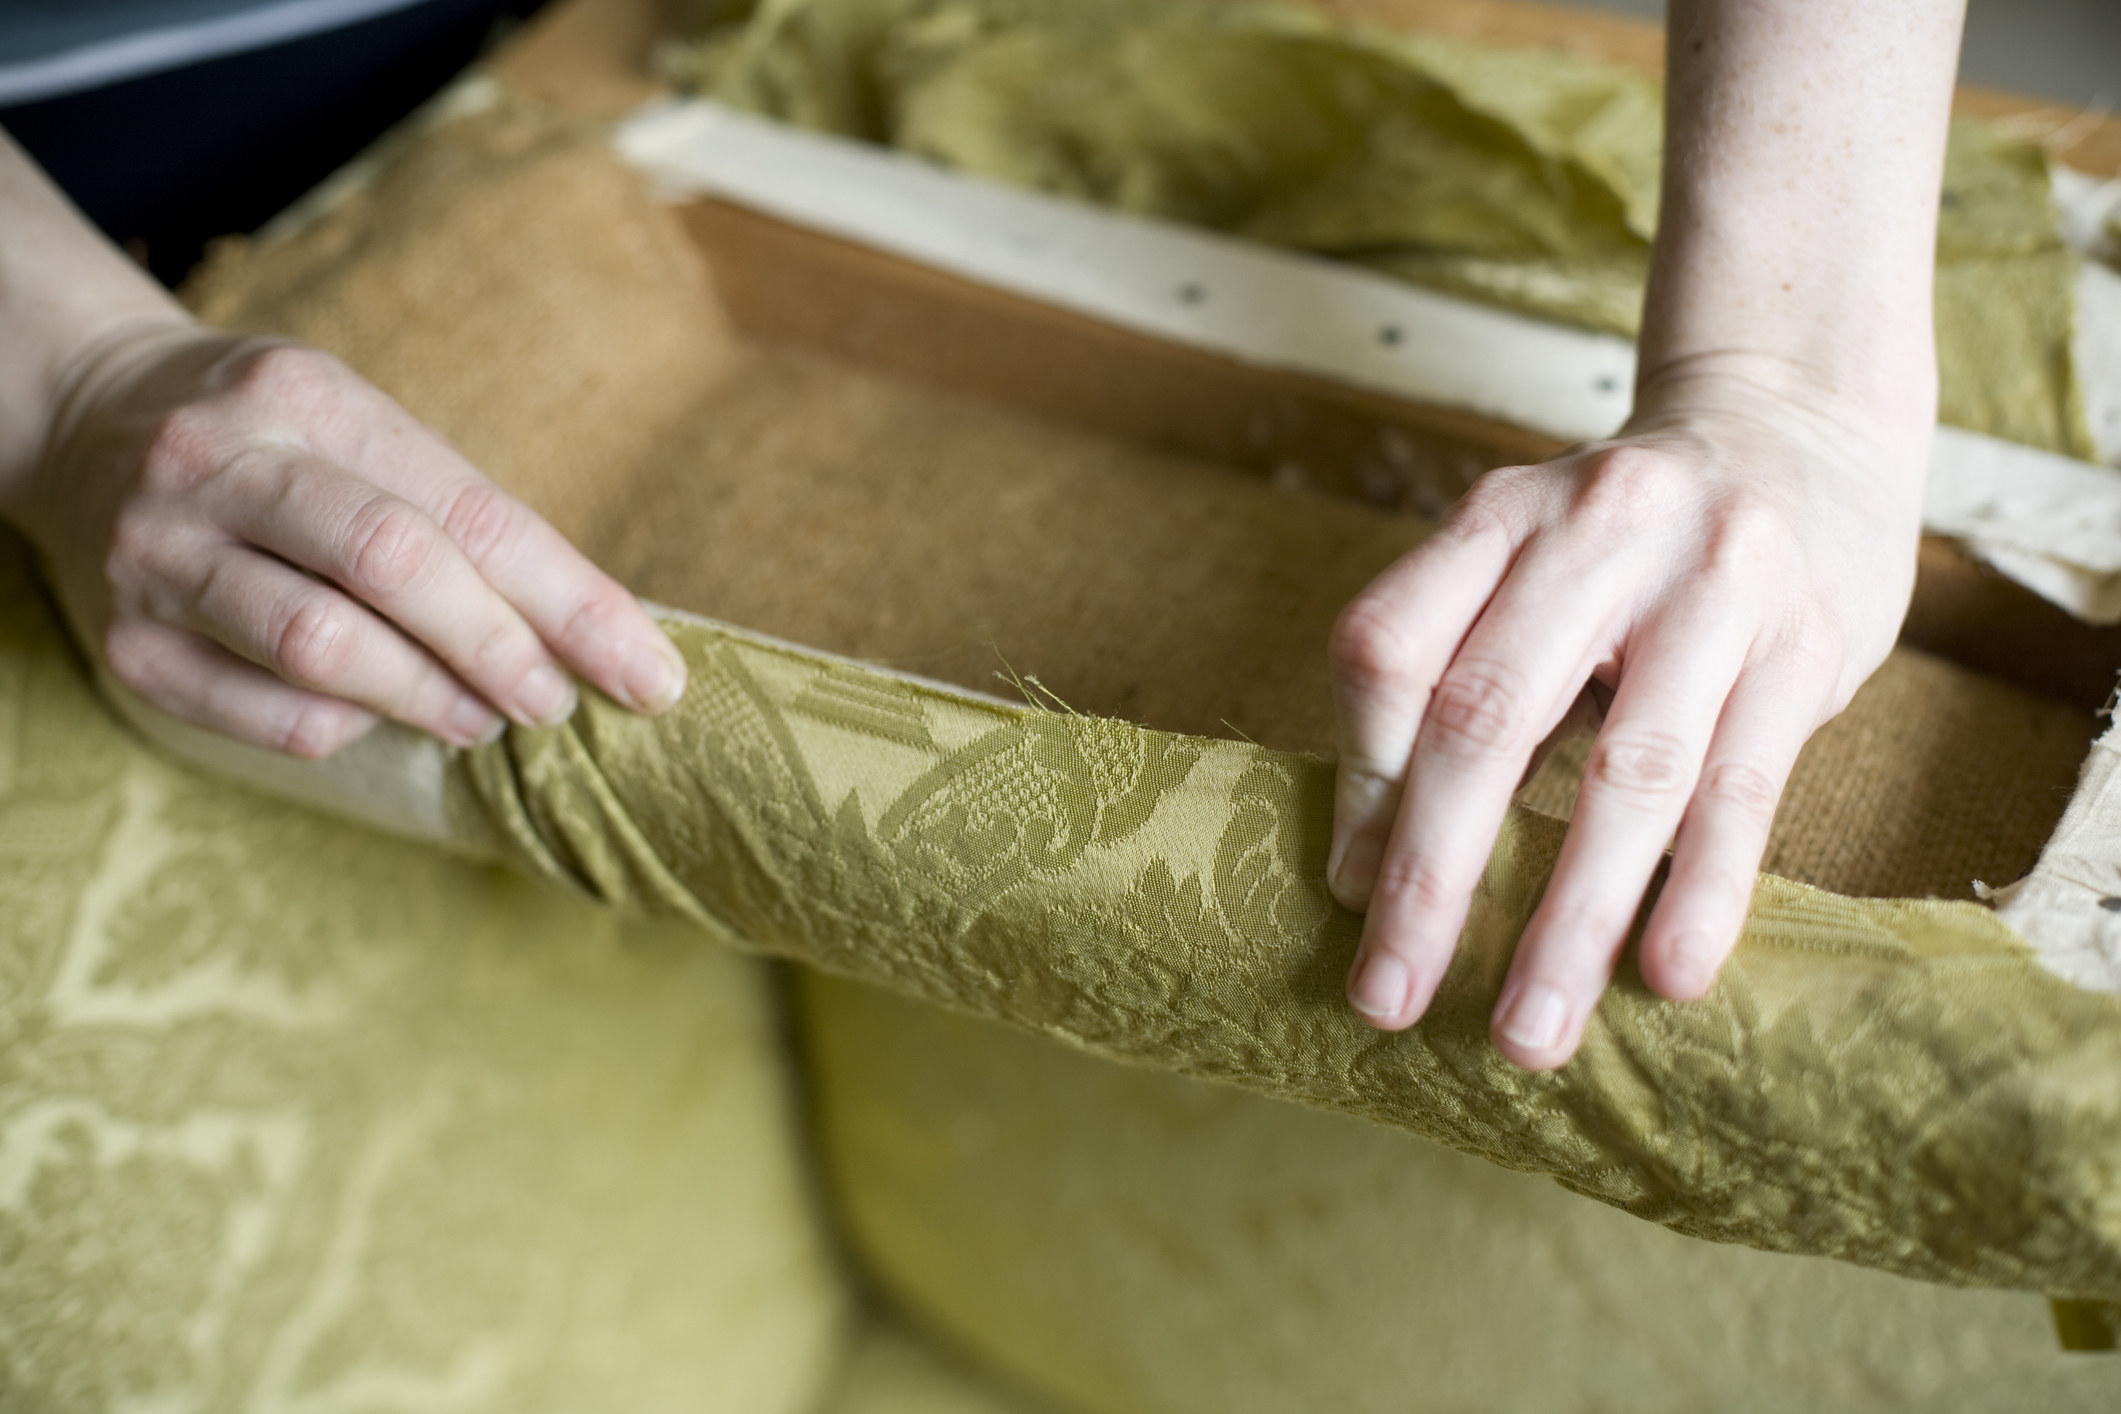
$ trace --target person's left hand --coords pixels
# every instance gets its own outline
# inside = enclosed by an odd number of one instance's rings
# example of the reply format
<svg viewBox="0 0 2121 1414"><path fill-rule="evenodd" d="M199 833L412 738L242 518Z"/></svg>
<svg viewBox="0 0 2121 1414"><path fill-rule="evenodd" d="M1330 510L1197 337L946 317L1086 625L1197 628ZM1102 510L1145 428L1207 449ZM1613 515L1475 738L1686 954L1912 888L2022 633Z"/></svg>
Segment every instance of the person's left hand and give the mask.
<svg viewBox="0 0 2121 1414"><path fill-rule="evenodd" d="M175 316L123 327L80 361L57 403L46 448L4 505L42 549L61 602L88 650L150 704L197 725L298 757L326 757L387 716L464 747L495 736L507 720L531 726L564 720L577 700L570 669L636 711L659 712L677 700L686 677L682 658L638 603L526 505L503 491L387 396L326 353L282 341L232 335Z"/></svg>

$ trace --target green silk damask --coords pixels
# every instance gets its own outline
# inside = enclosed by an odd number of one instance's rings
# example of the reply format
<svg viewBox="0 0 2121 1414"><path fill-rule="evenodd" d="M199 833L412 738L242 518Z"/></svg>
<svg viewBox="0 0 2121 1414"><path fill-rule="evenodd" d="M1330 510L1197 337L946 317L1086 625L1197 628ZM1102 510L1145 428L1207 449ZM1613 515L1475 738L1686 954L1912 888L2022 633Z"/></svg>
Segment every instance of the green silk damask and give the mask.
<svg viewBox="0 0 2121 1414"><path fill-rule="evenodd" d="M1333 24L1302 8L1231 0L784 0L766 4L745 28L707 40L680 62L697 88L720 101L817 130L892 145L977 176L1362 263L1404 279L1555 320L1632 337L1638 328L1659 193L1664 105L1655 80L1555 52L1501 50ZM2043 150L1974 121L1954 124L1940 213L1936 301L1942 421L2080 458L2094 455L2071 357L2077 260L2057 229Z"/></svg>
<svg viewBox="0 0 2121 1414"><path fill-rule="evenodd" d="M1369 1030L1346 1008L1340 985L1359 927L1324 891L1332 769L1314 758L973 699L693 620L671 621L693 677L680 707L652 721L591 698L568 726L511 734L460 759L453 787L466 828L535 870L614 905L690 920L724 938L1132 1059L1398 1125L1698 1237L1839 1258L1919 1278L2103 1300L2121 1299L2121 1002L2060 982L1982 907L1957 902L1848 899L1763 875L1744 940L1708 1001L1674 1006L1625 977L1601 1004L1577 1061L1552 1075L1516 1070L1488 1042L1487 1018L1514 944L1559 850L1560 823L1517 809L1495 848L1452 969L1427 1020L1396 1037Z"/></svg>
<svg viewBox="0 0 2121 1414"><path fill-rule="evenodd" d="M1834 1414L2110 1414L2121 1402L2121 1362L2065 1353L2038 1297L1914 1282L1851 1265L1692 1240L1399 1130L1141 1066L1120 1065L1019 1030L806 971L796 991L806 1090L837 1220L874 1282L957 1348L1081 1414Z"/></svg>
<svg viewBox="0 0 2121 1414"><path fill-rule="evenodd" d="M507 870L362 829L183 768L132 735L103 708L12 534L0 528L0 1406L11 1413L389 1411L393 1414L815 1413L840 1357L850 1299L814 1209L770 979L754 960L705 946L685 927L630 922Z"/></svg>

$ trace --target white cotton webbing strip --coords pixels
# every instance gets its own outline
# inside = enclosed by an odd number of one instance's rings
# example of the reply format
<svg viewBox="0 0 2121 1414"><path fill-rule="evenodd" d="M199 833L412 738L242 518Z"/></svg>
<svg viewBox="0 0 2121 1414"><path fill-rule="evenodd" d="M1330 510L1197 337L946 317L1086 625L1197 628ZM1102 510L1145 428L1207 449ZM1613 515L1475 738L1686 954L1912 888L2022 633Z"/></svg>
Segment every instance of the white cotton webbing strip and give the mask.
<svg viewBox="0 0 2121 1414"><path fill-rule="evenodd" d="M652 106L621 126L615 139L621 155L674 197L714 195L774 217L1168 342L1453 407L1570 441L1606 435L1624 420L1632 400L1634 350L1628 340L1573 329L1415 287L1355 266L1293 253L1224 235L971 179L896 152L764 121L707 101L682 101Z"/></svg>
<svg viewBox="0 0 2121 1414"><path fill-rule="evenodd" d="M621 154L674 198L713 195L776 218L1157 338L1250 363L1300 372L1420 402L1455 407L1572 442L1609 435L1624 420L1632 400L1633 344L1406 285L1363 269L1208 232L970 179L895 152L761 120L704 100L654 104L621 126L615 140ZM1962 538L2006 573L2089 622L2121 622L2121 473L1951 427L1938 428L1924 519L1931 529ZM2109 431L2101 452L2121 460L2121 277L2088 259L2080 289L2079 369L2096 425ZM2057 199L2071 206L2063 225L2091 249L2121 188L2081 179L2057 182Z"/></svg>
<svg viewBox="0 0 2121 1414"><path fill-rule="evenodd" d="M2031 874L1994 895L1998 917L2031 944L2046 969L2085 989L2121 994L2121 726L2104 733L2091 749L2066 812Z"/></svg>
<svg viewBox="0 0 2121 1414"><path fill-rule="evenodd" d="M450 749L432 735L393 722L383 721L362 738L322 760L301 760L192 725L155 708L99 667L96 676L101 694L130 726L169 754L212 775L395 835L476 853L479 845L454 828L447 805L446 786Z"/></svg>

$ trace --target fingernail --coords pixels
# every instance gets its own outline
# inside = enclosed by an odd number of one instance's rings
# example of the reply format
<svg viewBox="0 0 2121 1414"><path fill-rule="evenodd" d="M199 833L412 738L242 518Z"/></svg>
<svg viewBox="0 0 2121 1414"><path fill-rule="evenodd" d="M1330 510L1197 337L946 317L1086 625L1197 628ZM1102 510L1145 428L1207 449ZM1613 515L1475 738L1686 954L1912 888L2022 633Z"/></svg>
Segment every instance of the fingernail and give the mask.
<svg viewBox="0 0 2121 1414"><path fill-rule="evenodd" d="M1334 866L1330 885L1332 894L1344 906L1359 911L1366 908L1372 893L1382 857L1383 841L1370 831L1360 830L1352 835Z"/></svg>
<svg viewBox="0 0 2121 1414"><path fill-rule="evenodd" d="M1403 961L1391 953L1379 952L1372 955L1361 967L1350 990L1350 1000L1355 1009L1366 1016L1383 1019L1396 1017L1406 1008L1411 988L1411 971Z"/></svg>
<svg viewBox="0 0 2121 1414"><path fill-rule="evenodd" d="M448 721L450 739L459 745L468 746L482 745L496 738L505 727L505 722L482 701L472 696L462 696L451 708Z"/></svg>
<svg viewBox="0 0 2121 1414"><path fill-rule="evenodd" d="M553 726L565 721L573 714L577 700L576 690L570 681L555 668L546 665L535 668L521 681L516 696L517 708L534 723L543 726Z"/></svg>
<svg viewBox="0 0 2121 1414"><path fill-rule="evenodd" d="M1503 1017L1501 1028L1504 1035L1515 1044L1526 1049L1542 1051L1553 1048L1559 1041L1568 1017L1568 1002L1558 990L1545 984L1535 983L1524 988L1514 1000Z"/></svg>
<svg viewBox="0 0 2121 1414"><path fill-rule="evenodd" d="M621 675L623 684L632 701L644 712L658 713L675 704L682 694L685 681L685 670L682 660L668 644L659 640L657 646L636 648L627 658Z"/></svg>

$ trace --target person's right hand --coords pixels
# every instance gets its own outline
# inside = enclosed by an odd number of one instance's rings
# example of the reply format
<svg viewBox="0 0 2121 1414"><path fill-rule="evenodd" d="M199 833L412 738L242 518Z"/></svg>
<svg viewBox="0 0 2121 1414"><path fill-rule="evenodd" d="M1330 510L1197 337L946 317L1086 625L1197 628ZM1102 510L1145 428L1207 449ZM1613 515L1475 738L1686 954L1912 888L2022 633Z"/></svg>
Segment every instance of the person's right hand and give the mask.
<svg viewBox="0 0 2121 1414"><path fill-rule="evenodd" d="M125 326L79 359L60 390L42 452L5 508L42 550L69 618L118 679L155 706L193 723L302 758L326 756L388 716L461 746L491 738L506 720L541 725L565 719L577 700L569 667L621 703L652 713L675 703L685 682L682 658L635 600L526 506L501 490L381 392L329 356L291 343L223 334L178 317Z"/></svg>
<svg viewBox="0 0 2121 1414"><path fill-rule="evenodd" d="M1519 1066L1550 1070L1573 1056L1630 936L1639 936L1639 972L1655 993L1680 1002L1705 996L1743 928L1783 787L1806 738L1842 709L1891 648L1913 584L1929 430L1726 370L1667 373L1642 389L1634 419L1612 439L1483 477L1431 537L1377 577L1340 619L1331 648L1341 741L1330 879L1336 899L1366 916L1349 1001L1373 1026L1396 1031L1419 1021L1446 975L1504 815L1539 746L1590 682L1613 693L1591 748L1565 842L1518 943L1492 1017L1495 1045ZM1667 880L1636 935L1639 912L1671 846ZM1730 358L1724 363L1774 370L1773 360Z"/></svg>

